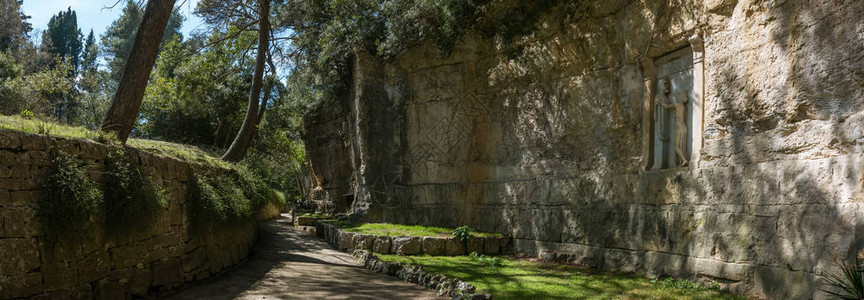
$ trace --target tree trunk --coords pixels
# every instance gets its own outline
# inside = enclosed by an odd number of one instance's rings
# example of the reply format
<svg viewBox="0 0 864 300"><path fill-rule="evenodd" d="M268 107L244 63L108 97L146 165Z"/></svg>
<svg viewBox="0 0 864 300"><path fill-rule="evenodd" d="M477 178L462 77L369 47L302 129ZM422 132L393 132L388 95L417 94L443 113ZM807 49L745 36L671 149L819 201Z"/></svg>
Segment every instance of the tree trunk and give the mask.
<svg viewBox="0 0 864 300"><path fill-rule="evenodd" d="M247 112L243 123L237 135L229 148L223 156L222 160L233 162L240 161L245 155L263 115L268 97L266 95L260 105L263 76L269 44L269 36L270 26L269 22L270 4L270 0L259 0L259 18L258 47L256 57L256 64L249 96Z"/></svg>
<svg viewBox="0 0 864 300"><path fill-rule="evenodd" d="M149 0L146 6L145 11L138 29L116 93L101 127L101 131L115 132L119 140L123 143L127 141L139 111L147 83L154 64L166 25L171 15L176 0Z"/></svg>

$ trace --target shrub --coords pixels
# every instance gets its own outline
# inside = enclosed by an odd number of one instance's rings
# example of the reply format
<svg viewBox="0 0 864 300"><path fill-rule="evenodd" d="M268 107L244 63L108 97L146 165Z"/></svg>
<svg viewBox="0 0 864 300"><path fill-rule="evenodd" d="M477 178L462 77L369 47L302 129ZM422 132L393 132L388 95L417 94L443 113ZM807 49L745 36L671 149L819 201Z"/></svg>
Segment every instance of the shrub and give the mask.
<svg viewBox="0 0 864 300"><path fill-rule="evenodd" d="M840 273L831 273L826 276L825 285L834 289L823 289L821 290L835 297L842 299L864 299L864 276L861 275L864 271L861 267L861 263L857 256L853 258L852 264L848 264L844 261L839 261Z"/></svg>
<svg viewBox="0 0 864 300"><path fill-rule="evenodd" d="M214 220L221 222L238 221L243 220L251 216L264 205L269 197L269 188L242 166L234 170L217 172L208 171L195 174L193 180L190 181L191 186L189 195L191 204L190 217L199 221Z"/></svg>
<svg viewBox="0 0 864 300"><path fill-rule="evenodd" d="M34 115L30 110L26 109L22 111L21 112L19 115L21 118L28 120L32 120L34 116Z"/></svg>
<svg viewBox="0 0 864 300"><path fill-rule="evenodd" d="M104 202L106 222L110 229L126 229L148 227L153 224L153 219L158 211L165 208L167 204L162 190L143 175L138 165L131 162L128 154L125 150L119 149L109 152L105 161L103 178Z"/></svg>
<svg viewBox="0 0 864 300"><path fill-rule="evenodd" d="M39 206L39 216L42 232L49 237L57 237L61 235L74 233L93 218L99 215L103 199L102 194L87 173L85 167L68 154L59 151L53 158L51 164L51 171L43 183Z"/></svg>
<svg viewBox="0 0 864 300"><path fill-rule="evenodd" d="M501 266L504 264L505 260L499 257L495 257L483 255L479 255L475 252L472 252L469 256L469 257L472 261L476 261L492 267L496 267Z"/></svg>
<svg viewBox="0 0 864 300"><path fill-rule="evenodd" d="M473 228L466 226L461 226L453 230L453 236L458 239L464 244L467 244L467 242L474 230Z"/></svg>

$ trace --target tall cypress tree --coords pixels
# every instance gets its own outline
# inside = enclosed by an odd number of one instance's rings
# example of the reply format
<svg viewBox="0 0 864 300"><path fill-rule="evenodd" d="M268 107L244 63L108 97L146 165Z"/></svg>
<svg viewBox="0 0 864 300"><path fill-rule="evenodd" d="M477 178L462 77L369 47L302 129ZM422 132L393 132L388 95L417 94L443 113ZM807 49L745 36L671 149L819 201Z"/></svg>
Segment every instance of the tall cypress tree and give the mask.
<svg viewBox="0 0 864 300"><path fill-rule="evenodd" d="M82 50L82 35L77 25L77 14L69 7L66 11L62 11L52 17L48 23L48 27L43 34L43 40L41 48L45 51L61 58L69 60L74 70L77 71L80 63L80 54Z"/></svg>

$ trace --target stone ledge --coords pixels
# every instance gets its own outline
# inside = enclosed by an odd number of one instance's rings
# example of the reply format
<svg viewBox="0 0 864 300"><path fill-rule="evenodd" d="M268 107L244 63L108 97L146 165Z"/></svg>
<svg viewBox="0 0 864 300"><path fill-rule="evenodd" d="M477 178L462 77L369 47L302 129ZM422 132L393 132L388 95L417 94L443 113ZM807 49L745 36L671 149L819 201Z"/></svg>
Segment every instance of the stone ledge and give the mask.
<svg viewBox="0 0 864 300"><path fill-rule="evenodd" d="M466 251L460 241L455 238L431 237L398 237L380 236L347 232L328 223L315 221L315 230L317 235L336 248L343 251L364 250L382 254L414 255L447 256L465 255L472 252L479 254L492 254L511 253L511 238L506 236L496 237L473 237L469 238Z"/></svg>
<svg viewBox="0 0 864 300"><path fill-rule="evenodd" d="M454 300L481 300L492 299L492 295L476 293L476 289L473 285L458 278L449 278L443 275L425 272L421 266L411 266L382 261L379 257L366 250L356 250L351 254L361 262L365 268L381 273L397 277L406 281L420 285L435 291L438 296L447 296Z"/></svg>

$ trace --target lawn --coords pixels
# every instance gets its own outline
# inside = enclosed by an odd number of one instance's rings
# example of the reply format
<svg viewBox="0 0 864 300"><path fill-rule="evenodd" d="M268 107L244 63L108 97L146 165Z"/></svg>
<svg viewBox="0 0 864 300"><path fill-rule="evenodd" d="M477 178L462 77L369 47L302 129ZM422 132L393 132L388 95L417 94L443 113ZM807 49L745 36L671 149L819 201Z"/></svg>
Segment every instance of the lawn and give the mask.
<svg viewBox="0 0 864 300"><path fill-rule="evenodd" d="M83 127L77 126L71 126L59 124L48 121L36 119L26 119L19 116L8 116L0 115L0 129L5 129L49 136L74 139L84 139L104 143L112 140L107 134L89 130ZM173 143L153 140L131 138L126 142L129 147L157 154L176 158L181 160L225 168L230 167L230 163L225 162L220 159L217 153L208 152L198 147L194 146Z"/></svg>
<svg viewBox="0 0 864 300"><path fill-rule="evenodd" d="M407 225L384 223L366 223L356 224L340 221L329 221L327 222L347 232L384 236L396 237L400 236L419 237L453 237L453 229L448 228L411 225ZM472 236L486 237L487 236L499 236L501 234L493 233L471 232Z"/></svg>
<svg viewBox="0 0 864 300"><path fill-rule="evenodd" d="M382 260L422 266L428 272L459 278L472 284L482 293L491 293L495 299L748 299L715 289L707 288L689 281L655 280L628 275L614 274L601 274L570 266L546 264L526 260L504 259L499 266L491 266L490 259L464 256L450 257L378 255Z"/></svg>

